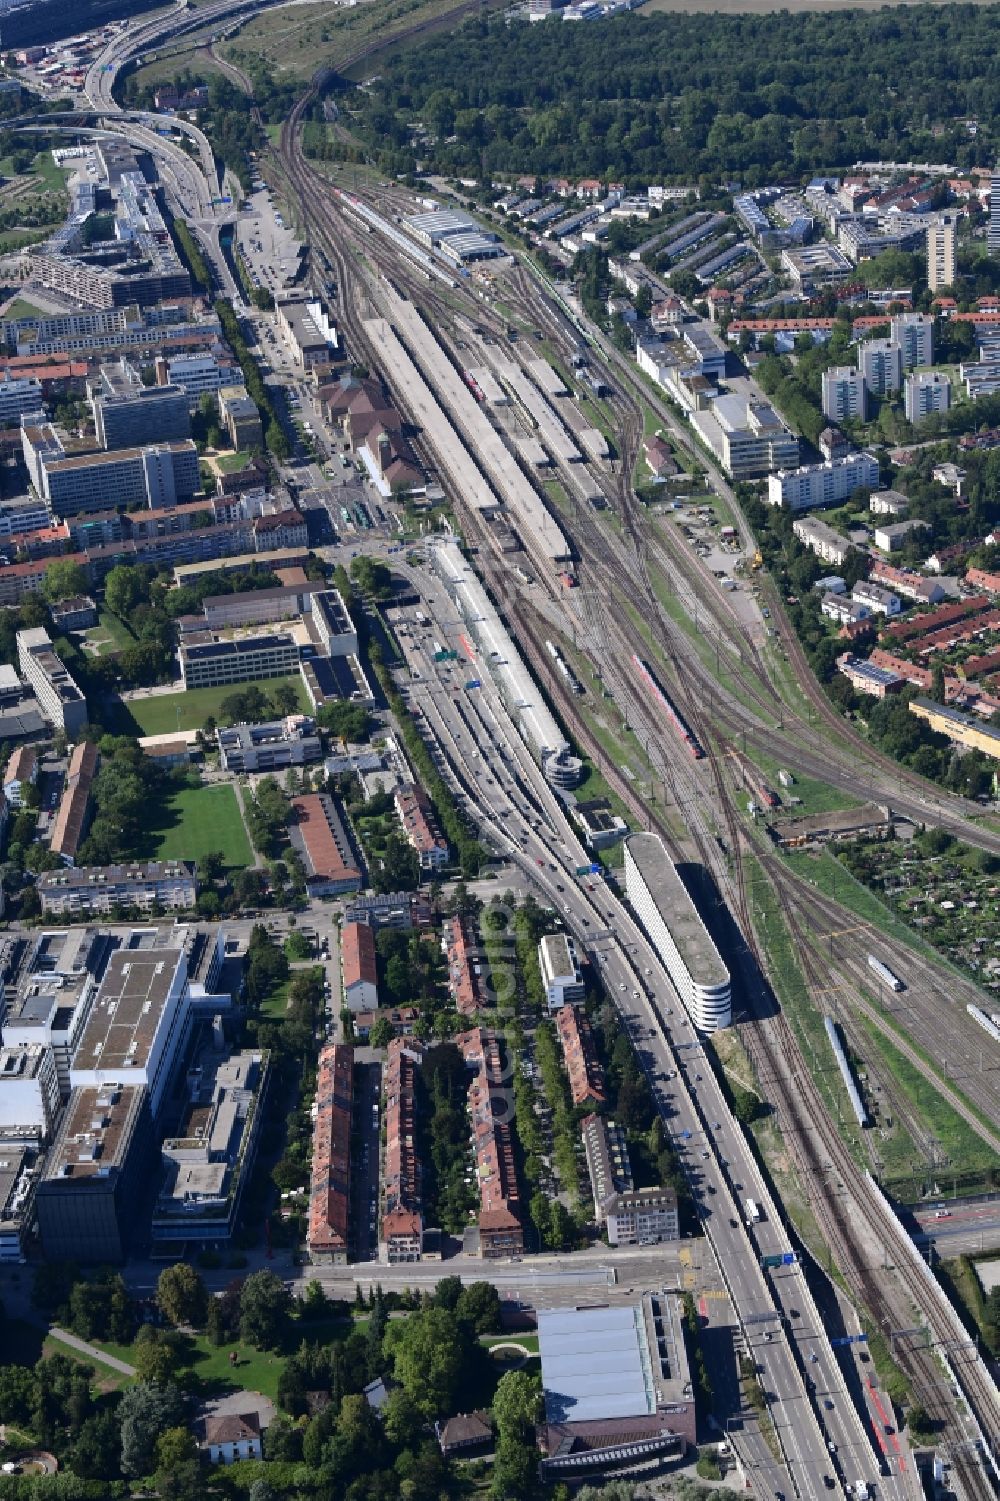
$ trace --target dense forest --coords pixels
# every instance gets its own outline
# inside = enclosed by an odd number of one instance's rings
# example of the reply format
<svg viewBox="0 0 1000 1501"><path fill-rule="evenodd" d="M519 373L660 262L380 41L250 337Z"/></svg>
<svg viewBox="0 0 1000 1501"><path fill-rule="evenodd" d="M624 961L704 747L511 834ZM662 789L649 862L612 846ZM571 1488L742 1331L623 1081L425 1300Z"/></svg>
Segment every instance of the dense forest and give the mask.
<svg viewBox="0 0 1000 1501"><path fill-rule="evenodd" d="M359 129L386 166L405 171L418 159L450 174L515 173L655 180L735 173L751 187L773 178L879 158L931 161L965 166L992 165L997 155L1000 113L1000 7L954 6L765 15L626 15L583 25L479 19L388 60L379 78L352 99ZM415 120L428 132L413 139Z"/></svg>

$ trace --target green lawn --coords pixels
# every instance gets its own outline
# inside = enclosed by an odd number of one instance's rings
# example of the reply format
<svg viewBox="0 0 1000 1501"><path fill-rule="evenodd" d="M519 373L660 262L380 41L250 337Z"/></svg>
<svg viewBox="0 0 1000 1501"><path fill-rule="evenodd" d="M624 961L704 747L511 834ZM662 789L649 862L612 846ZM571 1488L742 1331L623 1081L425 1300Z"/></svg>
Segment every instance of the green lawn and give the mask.
<svg viewBox="0 0 1000 1501"><path fill-rule="evenodd" d="M230 453L221 453L212 455L212 462L217 469L224 474L241 471L249 466L251 462L251 456L244 452L232 452Z"/></svg>
<svg viewBox="0 0 1000 1501"><path fill-rule="evenodd" d="M235 787L227 784L206 784L196 788L183 787L170 790L165 799L150 811L144 827L142 858L180 858L195 861L204 854L221 850L230 869L243 869L253 864L253 854L243 822Z"/></svg>
<svg viewBox="0 0 1000 1501"><path fill-rule="evenodd" d="M136 644L136 638L121 619L105 608L101 608L98 613L98 626L87 633L87 638L98 645L98 655L106 655L123 651Z"/></svg>
<svg viewBox="0 0 1000 1501"><path fill-rule="evenodd" d="M113 727L121 732L136 735L152 735L167 734L172 731L197 729L210 717L218 717L222 700L231 694L258 686L266 695L282 683L290 684L297 694L299 711L307 713L310 707L301 678L296 675L210 688L202 688L129 700L121 703L120 710L114 717Z"/></svg>
<svg viewBox="0 0 1000 1501"><path fill-rule="evenodd" d="M32 303L21 297L17 297L10 305L4 315L5 319L14 320L40 318L46 316L42 310Z"/></svg>

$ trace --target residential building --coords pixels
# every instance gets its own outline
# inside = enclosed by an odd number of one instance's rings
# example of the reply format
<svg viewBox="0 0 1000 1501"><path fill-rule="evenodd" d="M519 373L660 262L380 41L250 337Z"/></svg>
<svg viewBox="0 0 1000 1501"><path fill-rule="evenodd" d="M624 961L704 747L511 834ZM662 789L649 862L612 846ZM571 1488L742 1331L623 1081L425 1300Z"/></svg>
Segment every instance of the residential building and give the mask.
<svg viewBox="0 0 1000 1501"><path fill-rule="evenodd" d="M900 492L892 489L887 489L874 492L869 497L869 509L871 513L896 518L902 518L906 516L909 508L909 499Z"/></svg>
<svg viewBox="0 0 1000 1501"><path fill-rule="evenodd" d="M78 849L85 833L88 819L91 787L98 768L99 756L97 745L84 741L75 746L70 755L67 774L58 808L53 822L49 848L68 866L74 866Z"/></svg>
<svg viewBox="0 0 1000 1501"><path fill-rule="evenodd" d="M902 549L908 538L915 532L930 529L928 522L918 519L909 519L875 528L874 534L875 546L882 551L891 553Z"/></svg>
<svg viewBox="0 0 1000 1501"><path fill-rule="evenodd" d="M837 660L838 669L848 680L857 691L881 699L892 693L898 692L904 685L905 679L897 673L866 660L854 657L849 653L843 653Z"/></svg>
<svg viewBox="0 0 1000 1501"><path fill-rule="evenodd" d="M109 913L114 908L137 908L146 911L155 906L170 910L181 910L193 907L197 896L197 883L193 864L182 861L155 861L144 864L98 866L43 872L37 877L36 886L45 915L75 915L83 913Z"/></svg>
<svg viewBox="0 0 1000 1501"><path fill-rule="evenodd" d="M20 630L16 634L19 667L22 675L32 687L42 712L48 721L71 737L76 736L88 721L88 710L83 694L53 649L50 637L43 627Z"/></svg>
<svg viewBox="0 0 1000 1501"><path fill-rule="evenodd" d="M423 1044L396 1036L389 1042L383 1077L386 1140L382 1176L382 1208L379 1239L380 1260L389 1264L411 1263L421 1260L423 1246L422 1171L417 1149L416 1088L417 1069L423 1057Z"/></svg>
<svg viewBox="0 0 1000 1501"><path fill-rule="evenodd" d="M606 1228L610 1245L650 1245L679 1238L679 1224L676 1189L669 1186L629 1190L615 1195L606 1206Z"/></svg>
<svg viewBox="0 0 1000 1501"><path fill-rule="evenodd" d="M340 944L341 956L342 984L344 1003L351 1011L374 1010L378 1005L378 979L374 933L372 928L365 924L349 921L342 927Z"/></svg>
<svg viewBox="0 0 1000 1501"><path fill-rule="evenodd" d="M1000 171L995 171L990 179L989 196L989 217L987 231L987 246L991 255L1000 253Z"/></svg>
<svg viewBox="0 0 1000 1501"><path fill-rule="evenodd" d="M98 625L98 611L95 601L88 596L78 596L50 605L50 613L54 627L60 632L84 631Z"/></svg>
<svg viewBox="0 0 1000 1501"><path fill-rule="evenodd" d="M732 1016L730 976L720 954L678 872L657 834L632 834L624 841L627 898L661 959L693 1025L700 1031L711 1032L729 1026Z"/></svg>
<svg viewBox="0 0 1000 1501"><path fill-rule="evenodd" d="M480 1207L477 1220L480 1257L485 1260L505 1260L523 1253L524 1239L510 1115L510 1106L500 1036L480 1030L474 1034L465 1034L456 1041L477 1071L469 1088L467 1097L480 1198Z"/></svg>
<svg viewBox="0 0 1000 1501"><path fill-rule="evenodd" d="M581 1125L581 1133L593 1198L595 1220L599 1227L604 1223L608 1204L619 1194L631 1190L634 1185L625 1132L618 1123L601 1115L591 1114L584 1119Z"/></svg>
<svg viewBox="0 0 1000 1501"><path fill-rule="evenodd" d="M957 264L956 255L957 220L955 215L945 214L927 228L927 278L930 292L938 292L955 284Z"/></svg>
<svg viewBox="0 0 1000 1501"><path fill-rule="evenodd" d="M852 549L852 544L848 539L824 522L814 517L804 517L793 520L793 534L823 561L839 566L843 565Z"/></svg>
<svg viewBox="0 0 1000 1501"><path fill-rule="evenodd" d="M892 318L890 324L890 340L900 348L903 371L933 365L933 340L934 320L930 315L921 313L901 313Z"/></svg>
<svg viewBox="0 0 1000 1501"><path fill-rule="evenodd" d="M438 871L449 863L450 853L447 842L440 833L436 816L429 799L423 789L416 784L405 787L397 787L394 794L395 809L407 841L418 854L421 871Z"/></svg>
<svg viewBox="0 0 1000 1501"><path fill-rule="evenodd" d="M867 419L867 394L864 376L861 371L849 366L833 366L822 375L822 408L824 415L832 422L842 422L853 419L863 422Z"/></svg>
<svg viewBox="0 0 1000 1501"><path fill-rule="evenodd" d="M951 403L951 383L948 377L936 371L916 371L906 377L904 385L904 413L909 422L916 425L930 414L947 412Z"/></svg>
<svg viewBox="0 0 1000 1501"><path fill-rule="evenodd" d="M219 388L218 397L221 420L225 425L232 447L241 452L263 449L263 433L259 410L242 385L231 385Z"/></svg>
<svg viewBox="0 0 1000 1501"><path fill-rule="evenodd" d="M901 601L898 595L878 584L862 579L854 587L851 598L854 602L866 605L873 612L890 617L898 614L901 609Z"/></svg>
<svg viewBox="0 0 1000 1501"><path fill-rule="evenodd" d="M107 509L109 495L120 508L151 506L169 508L189 500L202 488L196 446L190 439L170 440L146 446L107 451L89 450L68 453L60 437L39 413L22 420L22 450L32 483L58 517Z"/></svg>
<svg viewBox="0 0 1000 1501"><path fill-rule="evenodd" d="M869 605L852 600L842 594L826 593L821 601L821 614L841 625L850 625L869 618L873 613Z"/></svg>
<svg viewBox="0 0 1000 1501"><path fill-rule="evenodd" d="M299 766L321 759L322 745L311 717L295 713L280 720L257 724L244 724L216 730L222 769L239 773L268 772L292 766Z"/></svg>
<svg viewBox="0 0 1000 1501"><path fill-rule="evenodd" d="M486 1455L494 1448L494 1440L491 1414L489 1410L480 1410L466 1414L459 1414L442 1422L435 1423L435 1433L444 1459L469 1459ZM529 0L529 20L540 20L558 9L557 0Z"/></svg>
<svg viewBox="0 0 1000 1501"><path fill-rule="evenodd" d="M899 345L890 339L881 338L865 341L858 346L858 368L864 380L866 388L873 396L881 397L891 396L900 389L902 383L903 361L902 351Z"/></svg>
<svg viewBox="0 0 1000 1501"><path fill-rule="evenodd" d="M315 1098L307 1246L311 1260L317 1264L344 1264L348 1258L350 1198L351 1123L353 1102L353 1047L341 1044L325 1046L319 1055Z"/></svg>
<svg viewBox="0 0 1000 1501"><path fill-rule="evenodd" d="M39 754L36 746L25 744L17 747L8 761L3 773L3 792L8 805L13 808L25 807L25 794L28 787L34 787L37 782L39 767Z"/></svg>
<svg viewBox="0 0 1000 1501"><path fill-rule="evenodd" d="M203 1435L199 1446L207 1455L211 1465L221 1464L225 1465L248 1459L260 1460L262 1456L262 1434L259 1414L253 1411L241 1413L226 1412L208 1414L203 1421Z"/></svg>
<svg viewBox="0 0 1000 1501"><path fill-rule="evenodd" d="M45 1255L50 1260L96 1265L122 1262L145 1229L145 1209L155 1177L156 1158L148 1089L142 1086L114 1086L74 1088L64 1112L62 1122L38 1184L35 1201L39 1233Z"/></svg>
<svg viewBox="0 0 1000 1501"><path fill-rule="evenodd" d="M305 865L307 890L313 897L332 896L359 891L362 885L362 876L338 810L331 796L326 793L312 793L293 798L290 803L296 819L290 831L293 846L299 851Z"/></svg>
<svg viewBox="0 0 1000 1501"><path fill-rule="evenodd" d="M879 474L878 463L870 453L860 452L820 464L804 466L792 471L783 471L769 477L766 498L769 504L781 506L796 511L836 504L846 500L857 488L874 489L878 483Z"/></svg>
<svg viewBox="0 0 1000 1501"><path fill-rule="evenodd" d="M190 438L191 428L188 392L179 386L163 385L146 386L125 380L103 366L101 385L91 391L90 402L97 441L103 450L135 449Z"/></svg>
<svg viewBox="0 0 1000 1501"><path fill-rule="evenodd" d="M344 907L344 923L361 922L376 931L382 928L405 930L431 927L432 913L429 901L418 892L397 892L393 893L365 893L357 896Z"/></svg>
<svg viewBox="0 0 1000 1501"><path fill-rule="evenodd" d="M43 396L41 384L37 378L20 378L13 376L7 370L0 372L0 428L17 427L23 414L37 411L41 408Z"/></svg>
<svg viewBox="0 0 1000 1501"><path fill-rule="evenodd" d="M553 1012L568 1004L582 1004L585 999L585 988L573 939L564 933L543 935L538 947L538 956L542 982L544 986L549 1011Z"/></svg>
<svg viewBox="0 0 1000 1501"><path fill-rule="evenodd" d="M442 929L442 947L448 965L448 985L449 995L458 1013L464 1016L474 1016L482 1003L480 965L474 961L464 919L456 914L445 918Z"/></svg>
<svg viewBox="0 0 1000 1501"><path fill-rule="evenodd" d="M555 1022L562 1049L573 1105L598 1108L607 1101L603 1071L597 1054L590 1023L583 1011L572 1005L566 1005L556 1012Z"/></svg>

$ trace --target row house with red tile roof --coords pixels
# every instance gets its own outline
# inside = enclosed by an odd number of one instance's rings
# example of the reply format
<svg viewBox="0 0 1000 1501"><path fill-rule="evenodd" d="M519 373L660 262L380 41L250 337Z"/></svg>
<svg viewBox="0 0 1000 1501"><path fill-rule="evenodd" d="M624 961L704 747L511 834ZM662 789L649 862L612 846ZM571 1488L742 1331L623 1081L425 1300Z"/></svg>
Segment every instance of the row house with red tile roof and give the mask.
<svg viewBox="0 0 1000 1501"><path fill-rule="evenodd" d="M497 1034L478 1028L454 1038L465 1059L476 1071L467 1093L467 1099L480 1200L478 1219L479 1255L484 1260L506 1259L523 1253L524 1242L519 1185L517 1179L511 1122L513 1115L513 1087L505 1069L501 1039Z"/></svg>
<svg viewBox="0 0 1000 1501"><path fill-rule="evenodd" d="M574 1106L588 1105L595 1108L607 1102L603 1070L596 1052L592 1029L586 1015L570 1004L556 1012L555 1021L560 1041Z"/></svg>
<svg viewBox="0 0 1000 1501"><path fill-rule="evenodd" d="M442 947L448 967L448 986L450 998L459 1014L465 1016L474 1016L483 1003L480 981L480 971L471 956L471 946L465 923L460 915L455 914L445 919L442 932Z"/></svg>
<svg viewBox="0 0 1000 1501"><path fill-rule="evenodd" d="M417 1112L416 1086L417 1070L423 1058L423 1044L409 1039L395 1038L388 1044L384 1078L386 1143L382 1179L382 1212L379 1241L380 1260L389 1264L409 1263L421 1260L423 1232L422 1201L422 1170L417 1148L416 1116Z"/></svg>
<svg viewBox="0 0 1000 1501"><path fill-rule="evenodd" d="M321 1051L318 1064L313 1135L307 1246L312 1261L317 1264L342 1264L348 1260L350 1188L350 1143L353 1096L353 1048L345 1044L328 1045Z"/></svg>

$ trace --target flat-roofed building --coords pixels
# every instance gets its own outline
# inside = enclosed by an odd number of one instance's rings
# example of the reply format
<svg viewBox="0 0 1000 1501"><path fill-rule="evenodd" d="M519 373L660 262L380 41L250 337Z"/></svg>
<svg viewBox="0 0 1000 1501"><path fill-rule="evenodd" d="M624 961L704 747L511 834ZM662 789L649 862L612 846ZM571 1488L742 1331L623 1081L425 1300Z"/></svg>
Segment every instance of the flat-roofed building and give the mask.
<svg viewBox="0 0 1000 1501"><path fill-rule="evenodd" d="M634 1185L625 1132L617 1122L592 1113L584 1119L581 1125L581 1133L594 1205L595 1220L599 1227L604 1223L608 1205L620 1194L631 1190Z"/></svg>
<svg viewBox="0 0 1000 1501"><path fill-rule="evenodd" d="M265 678L293 675L298 672L301 653L300 645L290 632L274 632L229 640L207 638L209 633L193 633L178 648L178 659L185 688L218 687Z"/></svg>
<svg viewBox="0 0 1000 1501"><path fill-rule="evenodd" d="M378 1005L378 982L375 943L373 929L363 923L347 922L342 929L340 945L344 1004L352 1011L374 1010Z"/></svg>
<svg viewBox="0 0 1000 1501"><path fill-rule="evenodd" d="M293 798L291 805L296 820L289 831L293 844L304 858L307 889L312 896L332 896L359 891L362 885L362 876L338 811L331 796L326 793L315 793Z"/></svg>
<svg viewBox="0 0 1000 1501"><path fill-rule="evenodd" d="M111 955L72 1060L70 1078L72 1088L102 1088L111 1083L148 1088L151 1113L158 1116L173 1070L191 1028L187 955L182 947L162 948L121 948Z"/></svg>
<svg viewBox="0 0 1000 1501"><path fill-rule="evenodd" d="M835 366L825 371L822 377L822 412L832 422L841 423L847 420L865 421L867 416L867 391L864 377L861 371L849 366Z"/></svg>
<svg viewBox="0 0 1000 1501"><path fill-rule="evenodd" d="M331 657L356 656L358 651L358 640L357 631L341 595L337 589L324 589L311 592L310 605L312 622L327 654Z"/></svg>
<svg viewBox="0 0 1000 1501"><path fill-rule="evenodd" d="M631 905L666 968L672 982L693 1024L699 1031L710 1032L729 1026L732 1018L731 985L729 972L693 901L658 835L642 833L630 835L625 842L626 891Z"/></svg>
<svg viewBox="0 0 1000 1501"><path fill-rule="evenodd" d="M599 1107L606 1102L606 1094L603 1069L598 1058L590 1023L585 1014L572 1005L565 1005L555 1013L556 1029L560 1040L573 1106Z"/></svg>
<svg viewBox="0 0 1000 1501"><path fill-rule="evenodd" d="M952 214L945 214L927 228L928 287L932 293L954 286L956 279L956 255L957 217Z"/></svg>
<svg viewBox="0 0 1000 1501"><path fill-rule="evenodd" d="M96 745L85 741L75 746L70 755L66 779L53 824L49 847L67 865L74 865L78 849L87 825L91 788L99 763L99 753Z"/></svg>
<svg viewBox="0 0 1000 1501"><path fill-rule="evenodd" d="M108 913L114 908L138 908L146 912L155 905L170 911L193 908L197 895L197 882L193 864L182 861L154 861L141 864L82 867L40 873L35 882L45 915L74 915L87 912Z"/></svg>
<svg viewBox="0 0 1000 1501"><path fill-rule="evenodd" d="M563 933L543 935L538 947L539 964L549 1010L555 1011L568 1004L582 1004L585 999L585 988L574 943L570 937Z"/></svg>
<svg viewBox="0 0 1000 1501"><path fill-rule="evenodd" d="M342 1044L325 1046L319 1056L315 1099L307 1247L311 1260L316 1264L344 1264L348 1259L349 1241L351 1130L354 1052L352 1047Z"/></svg>
<svg viewBox="0 0 1000 1501"><path fill-rule="evenodd" d="M676 1189L668 1186L630 1190L614 1195L606 1207L606 1227L610 1245L650 1245L679 1238L679 1221Z"/></svg>
<svg viewBox="0 0 1000 1501"><path fill-rule="evenodd" d="M44 1143L50 1139L60 1108L60 1087L53 1054L49 1048L39 1043L24 1047L0 1047L0 1136L19 1135Z"/></svg>
<svg viewBox="0 0 1000 1501"><path fill-rule="evenodd" d="M301 584L281 585L259 589L245 590L209 596L203 600L202 609L206 628L213 631L236 627L273 624L289 620L309 611L311 594L325 590L324 584L306 582Z"/></svg>
<svg viewBox="0 0 1000 1501"><path fill-rule="evenodd" d="M780 848L799 848L847 839L887 837L893 828L893 815L886 805L866 804L861 806L798 818L775 820L767 825L767 833Z"/></svg>
<svg viewBox="0 0 1000 1501"><path fill-rule="evenodd" d="M417 854L422 871L436 871L449 864L450 852L447 842L441 834L433 808L428 797L420 786L413 784L406 787L396 787L394 794L394 806L404 835L411 847Z"/></svg>
<svg viewBox="0 0 1000 1501"><path fill-rule="evenodd" d="M236 1225L245 1186L253 1170L264 1097L267 1088L269 1055L257 1050L230 1052L215 1034L187 1069L184 1082L184 1100L173 1129L161 1140L160 1149L163 1173L152 1216L151 1231L153 1247L162 1250L210 1242L214 1245L230 1240Z"/></svg>
<svg viewBox="0 0 1000 1501"><path fill-rule="evenodd" d="M88 720L88 712L84 695L54 650L48 632L42 626L17 631L16 638L20 671L33 688L41 711L52 724L72 737L79 733Z"/></svg>
<svg viewBox="0 0 1000 1501"><path fill-rule="evenodd" d="M74 1088L38 1187L35 1202L39 1232L46 1258L95 1265L121 1262L145 1232L145 1210L155 1178L155 1150L148 1090L141 1086L120 1086Z"/></svg>
<svg viewBox="0 0 1000 1501"><path fill-rule="evenodd" d="M802 466L794 470L780 472L769 477L766 498L768 503L795 511L837 504L846 499L857 489L875 489L879 481L879 466L872 454L861 452L820 464Z"/></svg>
<svg viewBox="0 0 1000 1501"><path fill-rule="evenodd" d="M220 415L225 425L232 447L238 452L261 450L263 446L263 432L259 409L256 404L249 396L244 385L222 386L218 391Z"/></svg>
<svg viewBox="0 0 1000 1501"><path fill-rule="evenodd" d="M903 360L901 347L892 340L883 338L864 341L858 348L858 366L868 390L876 397L890 396L902 388Z"/></svg>
<svg viewBox="0 0 1000 1501"><path fill-rule="evenodd" d="M71 1060L92 1005L104 967L117 942L114 936L95 927L40 931L24 940L27 950L17 972L13 995L8 996L2 1025L4 1045L23 1050L39 1045L52 1054L63 1099L69 1097Z"/></svg>
<svg viewBox="0 0 1000 1501"><path fill-rule="evenodd" d="M319 301L300 294L290 294L276 299L276 319L292 350L299 369L304 372L329 366L340 350L336 331Z"/></svg>
<svg viewBox="0 0 1000 1501"><path fill-rule="evenodd" d="M382 1179L382 1208L379 1242L380 1260L389 1264L411 1263L421 1260L423 1235L422 1194L422 1169L417 1150L416 1087L417 1069L423 1058L423 1044L397 1036L388 1045L383 1080L386 1140Z"/></svg>
<svg viewBox="0 0 1000 1501"><path fill-rule="evenodd" d="M106 372L102 387L91 392L90 402L97 440L103 450L115 450L190 438L191 430L188 393L179 386L164 385L144 386L116 379L109 381Z"/></svg>
<svg viewBox="0 0 1000 1501"><path fill-rule="evenodd" d="M26 1259L26 1252L35 1216L34 1206L39 1163L38 1143L18 1135L9 1136L0 1130L0 1265L22 1264Z"/></svg>
<svg viewBox="0 0 1000 1501"><path fill-rule="evenodd" d="M915 371L907 376L904 383L904 412L908 421L914 424L933 414L948 412L951 402L951 380L939 371Z"/></svg>
<svg viewBox="0 0 1000 1501"><path fill-rule="evenodd" d="M216 730L222 768L238 773L267 772L292 766L300 766L321 758L322 745L311 718L303 715L290 715L281 720L259 724L243 724Z"/></svg>
<svg viewBox="0 0 1000 1501"><path fill-rule="evenodd" d="M903 371L907 371L922 366L933 365L933 342L934 320L931 315L918 312L904 312L894 316L890 323L890 338L900 347Z"/></svg>

